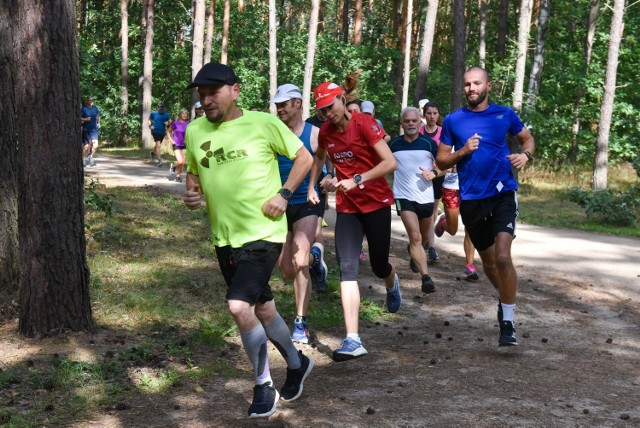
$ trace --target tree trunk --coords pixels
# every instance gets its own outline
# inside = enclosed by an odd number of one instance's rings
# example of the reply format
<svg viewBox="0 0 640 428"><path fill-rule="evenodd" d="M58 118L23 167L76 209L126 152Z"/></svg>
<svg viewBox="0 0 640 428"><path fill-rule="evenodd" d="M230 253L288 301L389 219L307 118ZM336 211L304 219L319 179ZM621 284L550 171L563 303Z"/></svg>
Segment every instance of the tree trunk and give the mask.
<svg viewBox="0 0 640 428"><path fill-rule="evenodd" d="M14 63L12 76L20 76L14 83L16 112L38 112L38 114L21 114L16 123L19 144L18 167L19 200L20 284L19 299L20 305L19 332L25 336L45 335L68 329L76 331L93 331L93 325L89 295L89 270L86 262L84 224L83 175L80 147L79 118L80 103L78 54L74 30L75 6L74 0L61 0L53 3L45 0L17 2L13 18L14 42L13 57L20 59Z"/></svg>
<svg viewBox="0 0 640 428"><path fill-rule="evenodd" d="M228 45L229 35L230 6L230 0L224 0L223 25L223 34L221 50L221 61L219 61L223 64L227 64Z"/></svg>
<svg viewBox="0 0 640 428"><path fill-rule="evenodd" d="M359 46L362 41L362 0L356 0L355 3L354 31L354 45Z"/></svg>
<svg viewBox="0 0 640 428"><path fill-rule="evenodd" d="M531 18L532 0L522 0L520 11L518 42L518 51L516 63L514 90L512 100L513 107L516 111L520 111L522 107L523 93L528 45L531 22Z"/></svg>
<svg viewBox="0 0 640 428"><path fill-rule="evenodd" d="M479 60L480 66L484 68L486 59L486 18L487 0L479 0Z"/></svg>
<svg viewBox="0 0 640 428"><path fill-rule="evenodd" d="M544 60L545 38L545 31L550 12L550 0L541 0L538 19L537 35L532 68L529 81L527 97L527 108L532 109L535 107L542 77L542 72Z"/></svg>
<svg viewBox="0 0 640 428"><path fill-rule="evenodd" d="M143 5L145 12L145 18L146 18L144 55L142 83L143 93L142 108L141 131L141 143L143 148L151 148L154 143L148 123L151 111L152 97L152 82L153 60L152 53L153 49L154 29L154 0L144 0Z"/></svg>
<svg viewBox="0 0 640 428"><path fill-rule="evenodd" d="M276 26L276 9L275 0L269 0L269 94L275 94L277 87L277 49ZM270 103L270 113L276 115L276 108L274 103Z"/></svg>
<svg viewBox="0 0 640 428"><path fill-rule="evenodd" d="M568 155L568 160L571 165L575 165L577 161L578 149L579 144L578 137L581 125L580 116L580 108L581 102L586 92L585 83L580 83L578 92L573 105L574 118L572 130L571 146ZM585 38L584 53L585 58L584 75L585 80L588 75L593 47L593 40L595 35L595 31L599 13L600 0L591 0L590 5L590 12L587 27L587 37Z"/></svg>
<svg viewBox="0 0 640 428"><path fill-rule="evenodd" d="M349 4L349 0L343 0L342 19L342 31L343 41L346 45L347 44L349 40L349 13L350 9Z"/></svg>
<svg viewBox="0 0 640 428"><path fill-rule="evenodd" d="M506 48L506 44L508 24L509 0L500 0L499 8L498 25L498 29L496 51L498 58L503 59L505 56Z"/></svg>
<svg viewBox="0 0 640 428"><path fill-rule="evenodd" d="M602 190L607 188L607 179L608 147L611 123L616 86L617 70L619 58L619 50L622 38L624 25L624 16L626 0L615 0L613 6L613 13L611 25L607 64L606 69L604 91L600 113L593 177L593 190Z"/></svg>
<svg viewBox="0 0 640 428"><path fill-rule="evenodd" d="M312 80L314 68L315 55L317 36L318 23L320 4L320 0L311 0L311 6L309 26L308 33L309 31L308 43L306 57L303 88L303 120L310 116L310 101Z"/></svg>
<svg viewBox="0 0 640 428"><path fill-rule="evenodd" d="M407 108L411 67L410 69L412 33L412 26L411 22L413 15L413 0L406 0L407 4L407 13L405 17L405 42L404 65L404 74L402 96L401 109Z"/></svg>
<svg viewBox="0 0 640 428"><path fill-rule="evenodd" d="M129 0L120 0L121 20L121 102L121 117L124 119L128 114L128 48L129 36L128 13ZM120 125L119 140L119 145L125 145L128 132L127 122L126 120L122 120Z"/></svg>
<svg viewBox="0 0 640 428"><path fill-rule="evenodd" d="M424 25L423 37L419 57L419 62L413 101L414 105L418 105L420 98L421 100L424 96L432 52L435 29L438 7L438 0L430 0L428 2Z"/></svg>
<svg viewBox="0 0 640 428"><path fill-rule="evenodd" d="M14 110L13 75L11 68L13 66L12 55L13 38L12 27L7 23L12 23L9 1L1 1L0 6L0 48L0 76L0 100L0 149L3 153L0 157L0 218L0 281L0 300L4 299L8 302L12 300L18 290L19 274L18 266L19 258L18 233L18 209L17 162L16 115Z"/></svg>
<svg viewBox="0 0 640 428"><path fill-rule="evenodd" d="M453 69L452 94L451 107L452 111L461 107L463 102L462 96L463 92L463 77L465 69L466 40L465 35L465 23L464 16L465 0L454 0L454 50Z"/></svg>
<svg viewBox="0 0 640 428"><path fill-rule="evenodd" d="M204 64L211 62L211 56L213 37L214 32L215 10L215 6L216 0L210 0L207 15L207 25L205 42L204 57Z"/></svg>
<svg viewBox="0 0 640 428"><path fill-rule="evenodd" d="M205 0L195 0L194 11L193 43L192 54L192 62L191 66L192 74L192 81L196 75L203 65L203 46L205 22L205 13L206 7ZM192 107L199 98L196 88L191 89L191 105Z"/></svg>

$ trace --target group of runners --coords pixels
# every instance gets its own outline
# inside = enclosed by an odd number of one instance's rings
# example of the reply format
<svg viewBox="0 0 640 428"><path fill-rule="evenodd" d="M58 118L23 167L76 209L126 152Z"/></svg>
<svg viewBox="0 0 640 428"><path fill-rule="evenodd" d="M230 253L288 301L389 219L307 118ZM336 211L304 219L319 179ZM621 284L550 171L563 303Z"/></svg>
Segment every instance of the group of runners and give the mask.
<svg viewBox="0 0 640 428"><path fill-rule="evenodd" d="M268 417L276 411L278 400L291 401L301 396L305 380L314 367L314 360L295 347L294 342L309 342L307 314L311 289L326 292L326 265L324 261L321 225L327 193L335 192L336 210L335 237L336 259L340 269L340 293L345 323L345 337L333 354L334 361L345 361L367 355L358 327L360 300L358 277L363 239L367 238L371 269L385 283L387 311L395 314L402 304L400 279L389 258L393 204L408 232L411 268L421 274L424 293L436 290L427 265L434 238L429 242L429 228L434 228L436 206L433 182L442 177L444 214L437 219L434 234L457 233L459 212L466 229L471 260L466 260L470 278L478 274L473 265L473 248L479 252L485 274L498 292L499 346L517 345L514 318L517 279L510 253L518 213L517 184L511 168L521 168L534 157L534 139L513 110L487 102L491 84L488 72L476 66L466 71L463 82L468 105L446 116L441 130L428 118L436 103L427 103L422 110L408 106L400 115L403 134L392 141L373 116L373 105L364 105L369 114L349 110L348 88L329 81L314 88L315 116L304 123L300 88L290 83L280 86L271 101L276 104L278 117L237 107L241 87L235 72L225 64L207 63L198 73L189 88L197 88L205 116L189 123L185 136L187 175L184 202L190 210L200 207L203 193L211 225L212 237L221 271L228 286L226 297L230 313L237 324L244 349L254 369L255 383L248 417ZM285 277L293 279L296 301L296 314L292 334L276 308L269 281L276 262ZM287 363L286 381L277 389L270 373L267 346L269 339ZM522 145L522 153L510 154L506 140L507 133L516 136ZM385 177L394 172L393 191Z"/></svg>

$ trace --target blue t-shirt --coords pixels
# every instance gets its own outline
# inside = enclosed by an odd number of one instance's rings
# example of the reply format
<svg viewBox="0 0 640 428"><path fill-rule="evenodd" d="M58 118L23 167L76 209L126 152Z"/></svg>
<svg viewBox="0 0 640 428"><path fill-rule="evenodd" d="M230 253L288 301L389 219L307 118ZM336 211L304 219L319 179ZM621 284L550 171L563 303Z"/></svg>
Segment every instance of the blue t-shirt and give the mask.
<svg viewBox="0 0 640 428"><path fill-rule="evenodd" d="M307 202L307 195L310 179L310 174L308 173L302 182L293 194L291 198L288 202L288 204L299 204ZM286 182L293 166L294 160L291 160L285 156L278 154L278 162L282 185ZM309 123L305 123L303 131L299 138L303 144L312 155L316 154L312 151L311 144L311 132L314 126Z"/></svg>
<svg viewBox="0 0 640 428"><path fill-rule="evenodd" d="M81 118L91 117L91 120L82 124L82 128L83 132L98 132L97 122L97 118L100 114L99 109L95 106L89 107L84 105L81 110Z"/></svg>
<svg viewBox="0 0 640 428"><path fill-rule="evenodd" d="M476 133L481 137L478 150L462 158L457 164L459 179L460 196L462 200L472 200L488 198L504 191L517 190L518 186L512 171L511 163L507 157L510 153L507 142L507 134L516 135L523 129L524 125L515 111L508 107L490 103L487 109L479 112L471 111L465 107L455 111L445 118L441 138L441 143L452 146L457 150L461 149L472 135Z"/></svg>
<svg viewBox="0 0 640 428"><path fill-rule="evenodd" d="M169 113L165 110L162 114L157 111L153 111L150 115L150 119L154 128L152 131L153 134L166 134L166 129L165 122L169 121L171 117Z"/></svg>

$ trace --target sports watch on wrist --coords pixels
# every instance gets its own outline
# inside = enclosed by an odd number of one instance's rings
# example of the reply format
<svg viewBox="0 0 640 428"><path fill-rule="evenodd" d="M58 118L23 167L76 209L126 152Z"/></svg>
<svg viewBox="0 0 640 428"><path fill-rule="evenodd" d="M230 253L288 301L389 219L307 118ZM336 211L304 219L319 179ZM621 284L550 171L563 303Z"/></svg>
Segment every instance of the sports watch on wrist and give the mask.
<svg viewBox="0 0 640 428"><path fill-rule="evenodd" d="M434 167L431 172L432 172L437 179L438 176L438 172Z"/></svg>
<svg viewBox="0 0 640 428"><path fill-rule="evenodd" d="M523 154L525 154L527 157L528 161L532 161L533 159L533 158L532 154L528 151L524 151Z"/></svg>
<svg viewBox="0 0 640 428"><path fill-rule="evenodd" d="M359 174L355 174L353 178L354 182L358 185L360 189L362 189L364 188L364 184L362 182L363 180L361 175Z"/></svg>
<svg viewBox="0 0 640 428"><path fill-rule="evenodd" d="M294 193L290 190L286 188L281 188L277 193L281 195L284 199L288 201L292 198L293 194Z"/></svg>

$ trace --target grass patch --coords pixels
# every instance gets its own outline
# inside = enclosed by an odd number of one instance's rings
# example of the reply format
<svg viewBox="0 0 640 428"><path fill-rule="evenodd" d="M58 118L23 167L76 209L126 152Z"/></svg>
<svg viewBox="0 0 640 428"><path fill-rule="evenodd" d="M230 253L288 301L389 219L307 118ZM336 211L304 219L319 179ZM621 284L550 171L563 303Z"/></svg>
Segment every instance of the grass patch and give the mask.
<svg viewBox="0 0 640 428"><path fill-rule="evenodd" d="M539 168L526 168L519 175L520 185L518 197L520 213L519 220L525 223L543 226L559 227L573 229L631 237L640 237L640 229L637 222L629 226L622 226L609 222L598 216L587 216L585 208L570 200L570 189L575 188L587 190L591 187L592 171L583 168L579 168L573 171L551 171ZM626 191L634 187L640 186L640 181L630 165L626 164L609 168L609 187L615 190ZM640 212L636 212L638 218L640 218Z"/></svg>

